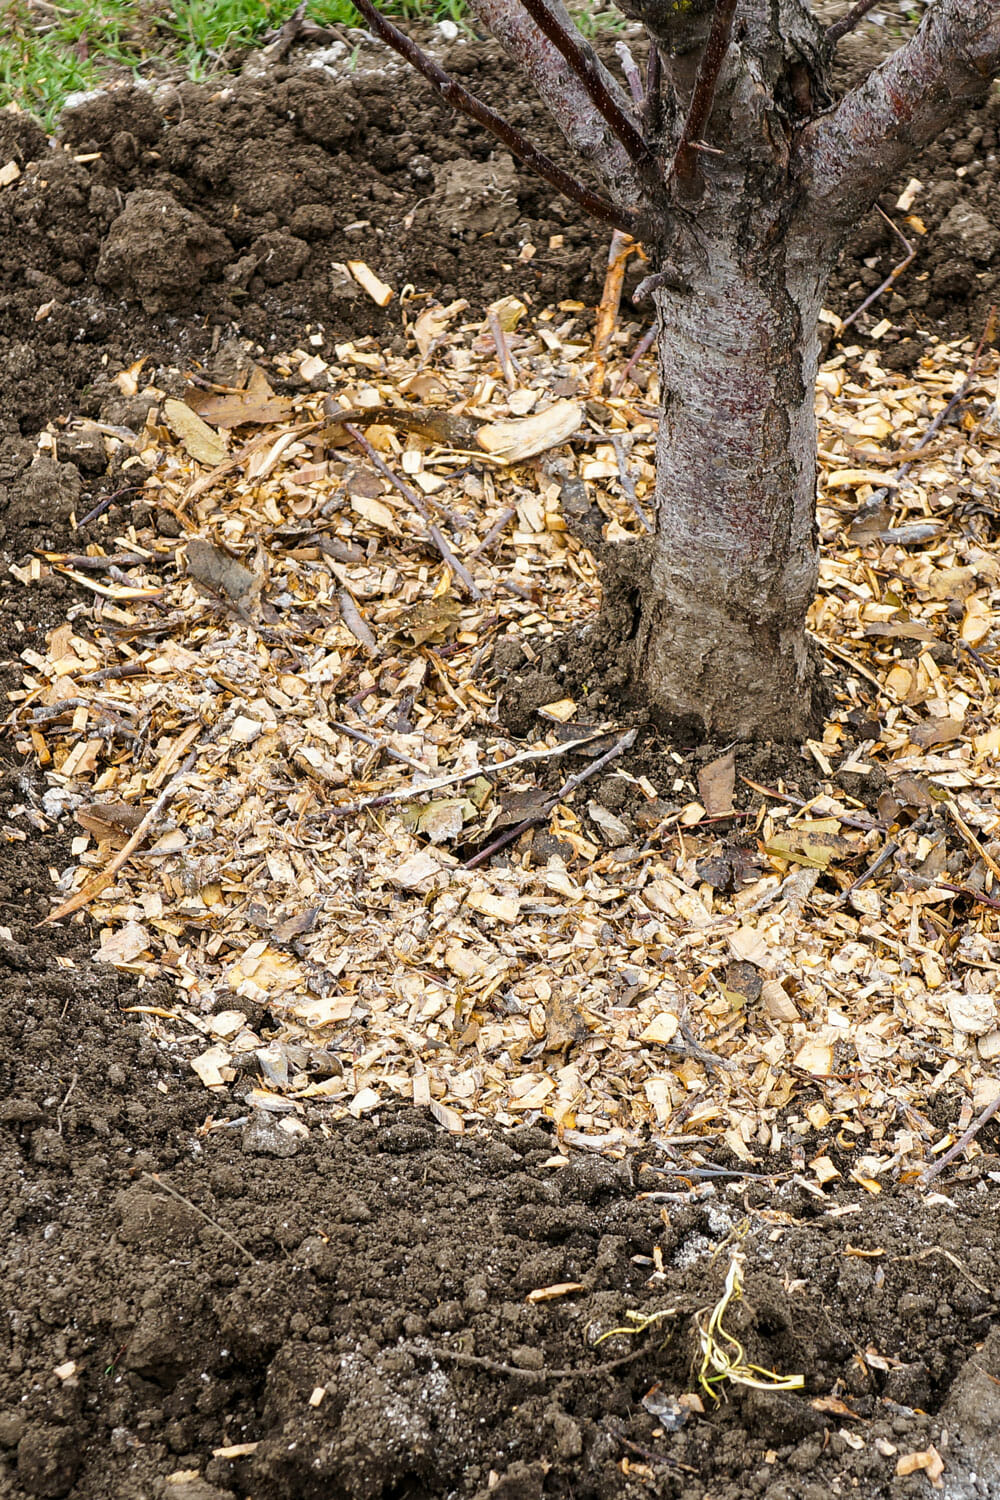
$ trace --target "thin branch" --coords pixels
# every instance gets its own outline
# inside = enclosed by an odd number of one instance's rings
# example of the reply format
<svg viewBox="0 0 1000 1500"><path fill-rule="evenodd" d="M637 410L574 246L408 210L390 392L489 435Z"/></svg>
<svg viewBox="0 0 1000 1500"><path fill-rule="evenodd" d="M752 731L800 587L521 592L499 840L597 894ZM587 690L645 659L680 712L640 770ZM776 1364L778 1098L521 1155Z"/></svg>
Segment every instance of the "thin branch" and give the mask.
<svg viewBox="0 0 1000 1500"><path fill-rule="evenodd" d="M586 187L533 145L523 133L460 85L401 31L377 10L370 0L358 0L357 7L375 34L425 77L454 109L467 115L492 134L529 168L556 190L574 202L593 218L629 233L636 232L637 220L634 214L618 207Z"/></svg>
<svg viewBox="0 0 1000 1500"><path fill-rule="evenodd" d="M857 0L857 2L843 18L829 27L824 34L824 42L831 48L835 46L840 39L854 29L868 12L874 7L878 0Z"/></svg>
<svg viewBox="0 0 1000 1500"><path fill-rule="evenodd" d="M662 127L663 120L662 93L662 60L656 41L651 38L647 63L643 122L646 135L654 139Z"/></svg>
<svg viewBox="0 0 1000 1500"><path fill-rule="evenodd" d="M687 116L671 169L670 176L690 185L694 183L700 171L694 146L701 138L710 117L720 73L727 52L737 0L717 0L708 39L701 60Z"/></svg>
<svg viewBox="0 0 1000 1500"><path fill-rule="evenodd" d="M527 830L548 817L552 809L582 783L597 773L624 751L630 748L637 737L638 731L633 728L625 733L608 751L583 770L568 778L556 792L545 799L545 811L528 817L512 827L507 829L463 864L462 868L473 869L488 860L492 855L516 840Z"/></svg>
<svg viewBox="0 0 1000 1500"><path fill-rule="evenodd" d="M429 511L422 498L391 469L353 423L344 423L344 429L361 448L379 472L392 483L417 511L425 522L427 534L445 562L473 600L481 600L482 594L468 570L456 556L437 526L431 520Z"/></svg>
<svg viewBox="0 0 1000 1500"><path fill-rule="evenodd" d="M1000 9L995 0L938 0L926 12L919 29L831 110L806 126L801 133L797 169L806 191L805 222L819 227L834 243L917 152L984 95L990 79L1000 71Z"/></svg>
<svg viewBox="0 0 1000 1500"><path fill-rule="evenodd" d="M641 109L644 97L641 78L631 50L625 41L621 40L615 44L615 51L622 65L623 72L634 104Z"/></svg>
<svg viewBox="0 0 1000 1500"><path fill-rule="evenodd" d="M543 34L554 46L580 80L593 104L621 143L631 160L641 169L655 165L650 148L639 131L635 123L612 96L603 79L599 65L593 51L578 35L574 36L547 5L546 0L521 0L522 5Z"/></svg>
<svg viewBox="0 0 1000 1500"><path fill-rule="evenodd" d="M894 231L904 246L905 256L890 272L883 282L870 293L854 311L842 323L841 332L849 326L893 285L913 261L916 255L916 248L905 236L895 223L879 207L878 211Z"/></svg>
<svg viewBox="0 0 1000 1500"><path fill-rule="evenodd" d="M960 1138L938 1161L925 1169L919 1179L921 1186L925 1186L947 1166L960 1155L988 1122L992 1118L1000 1112L1000 1093L985 1108Z"/></svg>

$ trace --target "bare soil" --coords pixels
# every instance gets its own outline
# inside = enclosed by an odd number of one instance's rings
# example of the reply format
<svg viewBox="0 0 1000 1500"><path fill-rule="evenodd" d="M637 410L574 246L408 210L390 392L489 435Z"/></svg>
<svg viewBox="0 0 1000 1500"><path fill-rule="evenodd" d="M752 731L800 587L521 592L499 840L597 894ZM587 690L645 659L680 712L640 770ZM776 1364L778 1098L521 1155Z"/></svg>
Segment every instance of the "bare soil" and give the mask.
<svg viewBox="0 0 1000 1500"><path fill-rule="evenodd" d="M89 959L95 943L85 923L38 929L50 908L51 872L69 862L68 835L40 834L27 844L2 815L43 789L0 741L0 967L0 1219L7 1251L0 1276L0 1496L119 1500L392 1500L493 1494L498 1500L659 1495L695 1500L801 1500L930 1492L923 1470L896 1478L900 1457L939 1450L944 1496L1000 1496L1000 1335L996 1323L997 1129L986 1130L976 1164L943 1175L930 1199L912 1183L884 1183L878 1196L851 1181L849 1141L830 1145L841 1183L819 1198L791 1180L792 1160L760 1163L761 1178L723 1157L677 1176L684 1148L651 1142L646 1161L579 1157L560 1171L546 1165L556 1144L542 1127L456 1140L406 1106L298 1140L248 1124L237 1101L218 1106L181 1060L151 1042L137 1007L170 1000ZM63 414L142 424L110 378L142 354L165 382L237 337L277 352L321 334L319 353L362 333L399 337L398 300L382 313L340 268L362 258L389 282L481 305L509 291L541 303L596 299L605 249L587 226L435 103L417 81L362 54L354 71L286 67L215 93L185 85L158 96L119 92L76 109L55 148L28 117L0 115L0 161L18 160L23 175L0 193L2 227L0 537L6 564L48 545L79 545L127 523L131 496L120 492L100 522L73 533L68 520L129 483L97 454L61 439L57 461L33 460L38 429ZM925 228L919 261L886 306L900 364L919 358L924 330L978 337L1000 273L996 98L915 167ZM801 1395L731 1386L722 1405L680 1413L671 1399L696 1387L694 1315L719 1299L730 1251L712 1254L745 1225L746 1296L727 1319L754 1364L805 1377ZM76 596L68 582L28 591L0 582L1 682L19 682L19 655L65 617ZM898 258L890 233L874 217L860 228L830 295L848 313ZM509 94L507 67L478 42L455 49L450 64L493 103ZM635 1338L615 1333L629 1309L676 1311ZM517 100L514 118L546 135L530 100ZM579 1290L529 1303L529 1291L569 1281ZM941 1096L939 1128L954 1124L960 1101Z"/></svg>

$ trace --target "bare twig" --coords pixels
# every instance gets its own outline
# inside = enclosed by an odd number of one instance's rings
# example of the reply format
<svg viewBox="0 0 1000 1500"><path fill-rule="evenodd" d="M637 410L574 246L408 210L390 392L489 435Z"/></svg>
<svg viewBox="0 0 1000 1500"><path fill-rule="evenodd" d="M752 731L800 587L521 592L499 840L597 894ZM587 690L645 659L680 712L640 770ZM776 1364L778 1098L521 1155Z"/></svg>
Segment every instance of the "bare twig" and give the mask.
<svg viewBox="0 0 1000 1500"><path fill-rule="evenodd" d="M431 83L442 97L458 111L468 115L489 132L536 174L598 221L629 232L636 229L636 216L594 193L532 144L521 132L459 84L391 22L379 12L370 0L358 0L357 8L378 37L396 51Z"/></svg>
<svg viewBox="0 0 1000 1500"><path fill-rule="evenodd" d="M886 864L894 857L900 847L897 841L889 840L875 859L855 881L845 890L841 894L839 900L845 903L854 892L865 884Z"/></svg>
<svg viewBox="0 0 1000 1500"><path fill-rule="evenodd" d="M632 373L639 360L647 353L655 340L657 331L655 323L647 331L640 340L624 368L613 392L613 396L620 396ZM632 300L635 301L635 293Z"/></svg>
<svg viewBox="0 0 1000 1500"><path fill-rule="evenodd" d="M369 734L339 721L329 720L330 726L350 738L379 750L391 758L409 766L421 774L428 774L426 767L416 760Z"/></svg>
<svg viewBox="0 0 1000 1500"><path fill-rule="evenodd" d="M727 52L737 0L717 0L708 39L701 60L688 112L669 175L690 188L697 182L700 171L693 145L700 140L710 117L720 73Z"/></svg>
<svg viewBox="0 0 1000 1500"><path fill-rule="evenodd" d="M488 316L488 324L496 350L500 369L509 391L514 391L517 387L517 380L515 372L516 364L508 348L506 337L497 313L494 309L490 309Z"/></svg>
<svg viewBox="0 0 1000 1500"><path fill-rule="evenodd" d="M392 483L417 511L425 522L428 536L439 552L441 556L474 601L482 600L482 594L471 575L454 553L439 529L431 520L430 513L424 501L411 486L407 485L385 462L360 431L352 423L344 423L345 430L362 449L378 471Z"/></svg>
<svg viewBox="0 0 1000 1500"><path fill-rule="evenodd" d="M490 528L482 540L470 556L470 561L475 561L489 550L498 539L511 520L517 515L516 507L509 507L504 510Z"/></svg>
<svg viewBox="0 0 1000 1500"><path fill-rule="evenodd" d="M210 1216L196 1204L166 1182L157 1174L143 1172L143 1179L152 1183L192 1211L218 1232L254 1265L260 1263L241 1241L240 1241L215 1219Z"/></svg>
<svg viewBox="0 0 1000 1500"><path fill-rule="evenodd" d="M621 62L623 71L633 102L638 107L642 107L644 95L641 77L631 50L625 41L621 40L615 44L615 52Z"/></svg>
<svg viewBox="0 0 1000 1500"><path fill-rule="evenodd" d="M364 799L356 803L337 806L328 810L335 816L344 816L410 799L419 795L464 783L482 776L491 775L524 763L556 757L606 738L604 731L539 750L527 751L493 765L478 766L468 771L436 778L416 786L410 785ZM366 739L372 744L377 743L358 731L346 730L352 737ZM418 770L426 774L424 768L410 762Z"/></svg>
<svg viewBox="0 0 1000 1500"><path fill-rule="evenodd" d="M465 1367L482 1369L487 1372L508 1376L520 1377L532 1382L538 1382L555 1379L562 1380L576 1378L591 1379L613 1371L638 1359L650 1351L644 1347L611 1361L594 1365L582 1365L577 1367L529 1369L456 1350L430 1345L423 1346L415 1343L400 1343L396 1347L414 1355L430 1358L447 1360Z"/></svg>
<svg viewBox="0 0 1000 1500"><path fill-rule="evenodd" d="M868 12L873 8L878 0L857 0L848 13L837 22L830 26L824 33L824 41L828 47L833 47L845 35L854 29Z"/></svg>
<svg viewBox="0 0 1000 1500"><path fill-rule="evenodd" d="M608 255L607 270L601 299L597 312L594 337L593 364L588 393L590 398L598 397L603 389L606 368L605 355L618 315L627 259L639 249L630 236L615 230L611 238Z"/></svg>
<svg viewBox="0 0 1000 1500"><path fill-rule="evenodd" d="M522 5L543 34L556 48L579 79L594 105L623 146L630 159L648 176L651 169L656 170L656 164L651 151L635 123L612 96L601 74L600 65L592 49L577 35L570 33L543 0L521 0Z"/></svg>
<svg viewBox="0 0 1000 1500"><path fill-rule="evenodd" d="M635 486L626 464L625 447L622 433L612 432L609 437L616 456L621 487L647 534L653 535L655 529L638 498Z"/></svg>
<svg viewBox="0 0 1000 1500"><path fill-rule="evenodd" d="M622 736L613 747L584 770L568 778L556 793L545 799L545 811L524 819L519 823L508 829L464 863L462 867L470 869L482 864L494 854L517 839L530 828L546 818L554 807L581 784L595 774L634 743L638 733L637 729L631 729Z"/></svg>
<svg viewBox="0 0 1000 1500"><path fill-rule="evenodd" d="M195 764L203 745L196 743L174 775L148 809L132 835L105 867L82 886L76 893L47 916L37 926L44 926L70 915L85 906L107 886L146 837L167 804L182 787L187 776ZM227 728L231 718L227 712L213 727L202 743L211 744Z"/></svg>
<svg viewBox="0 0 1000 1500"><path fill-rule="evenodd" d="M921 1186L926 1185L962 1153L986 1124L1000 1112L1000 1094L998 1094L973 1122L956 1143L938 1160L924 1170L919 1179Z"/></svg>
<svg viewBox="0 0 1000 1500"><path fill-rule="evenodd" d="M893 230L904 246L905 256L891 271L881 284L866 297L863 301L841 324L841 332L849 326L893 285L916 257L916 248L881 208L876 205L878 211Z"/></svg>
<svg viewBox="0 0 1000 1500"><path fill-rule="evenodd" d="M769 788L746 777L741 776L741 780L752 789L761 794L777 800L784 801L800 808L810 807L810 803L789 793ZM886 824L870 819L864 820L839 812L823 813L823 815L835 817L841 824L867 832L877 829L884 830Z"/></svg>

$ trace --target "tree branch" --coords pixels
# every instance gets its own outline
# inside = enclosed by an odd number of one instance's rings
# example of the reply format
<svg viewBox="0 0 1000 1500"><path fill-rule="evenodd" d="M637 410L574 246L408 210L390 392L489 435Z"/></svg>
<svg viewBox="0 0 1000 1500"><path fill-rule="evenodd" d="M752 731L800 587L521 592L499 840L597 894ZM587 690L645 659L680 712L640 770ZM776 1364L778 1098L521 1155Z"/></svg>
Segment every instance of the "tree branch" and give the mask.
<svg viewBox="0 0 1000 1500"><path fill-rule="evenodd" d="M700 140L711 114L720 72L727 52L737 0L717 0L709 34L701 59L687 115L671 169L670 176L683 184L692 186L700 172L695 145Z"/></svg>
<svg viewBox="0 0 1000 1500"><path fill-rule="evenodd" d="M398 28L377 10L370 0L355 0L356 7L377 36L396 51L431 83L440 95L455 109L467 115L488 131L537 175L596 219L626 233L635 234L637 227L636 216L628 210L620 208L585 186L532 144L524 134L464 88Z"/></svg>
<svg viewBox="0 0 1000 1500"><path fill-rule="evenodd" d="M995 0L939 0L927 12L917 32L831 111L805 127L799 141L799 166L806 189L806 222L816 222L818 212L835 236L867 209L887 183L936 135L986 92L990 79L1000 71L1000 4Z"/></svg>
<svg viewBox="0 0 1000 1500"><path fill-rule="evenodd" d="M857 2L843 18L829 27L824 34L824 39L828 46L834 47L839 40L855 28L863 18L874 6L879 0L857 0Z"/></svg>
<svg viewBox="0 0 1000 1500"><path fill-rule="evenodd" d="M469 0L469 7L504 50L520 72L530 80L569 143L598 174L616 203L630 211L638 207L644 196L633 160L575 73L518 0ZM595 59L596 73L611 98L628 114L626 95L611 74ZM571 36L578 34L561 0L548 0L548 9Z"/></svg>
<svg viewBox="0 0 1000 1500"><path fill-rule="evenodd" d="M631 116L612 95L602 76L603 71L592 49L569 22L566 26L544 0L520 0L523 6L544 36L550 41L580 80L590 99L624 147L630 159L648 175L650 167L656 168L651 151Z"/></svg>

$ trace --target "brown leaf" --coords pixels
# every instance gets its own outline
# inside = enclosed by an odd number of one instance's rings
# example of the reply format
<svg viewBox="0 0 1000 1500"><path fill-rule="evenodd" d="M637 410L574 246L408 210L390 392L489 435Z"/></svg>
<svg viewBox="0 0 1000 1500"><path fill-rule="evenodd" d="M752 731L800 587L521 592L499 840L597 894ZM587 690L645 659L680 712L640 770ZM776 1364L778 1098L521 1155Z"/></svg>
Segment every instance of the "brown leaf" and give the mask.
<svg viewBox="0 0 1000 1500"><path fill-rule="evenodd" d="M733 797L735 782L735 751L731 748L722 756L705 765L698 774L698 790L708 817L724 817L733 812Z"/></svg>

